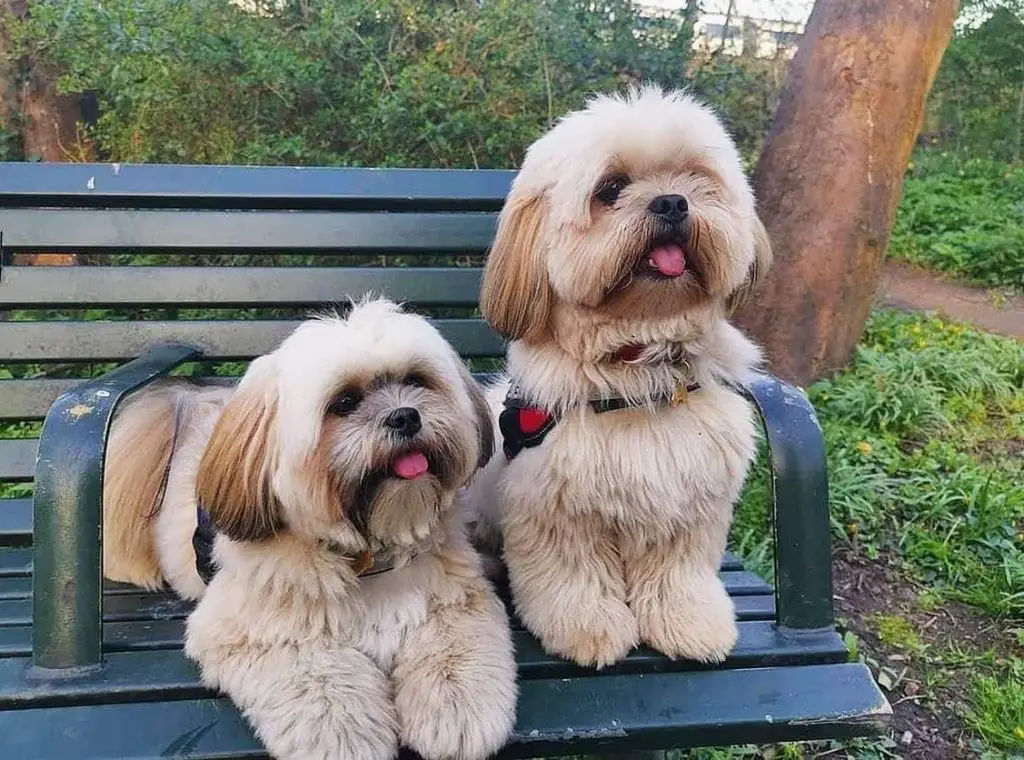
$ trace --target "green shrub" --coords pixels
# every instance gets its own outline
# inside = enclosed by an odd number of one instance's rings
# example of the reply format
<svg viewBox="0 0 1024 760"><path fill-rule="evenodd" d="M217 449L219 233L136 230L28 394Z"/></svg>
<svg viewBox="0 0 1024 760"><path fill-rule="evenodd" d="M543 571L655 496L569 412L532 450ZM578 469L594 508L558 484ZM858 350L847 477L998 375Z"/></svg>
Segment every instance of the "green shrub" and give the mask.
<svg viewBox="0 0 1024 760"><path fill-rule="evenodd" d="M913 165L906 178L903 197L896 219L888 251L895 257L961 276L984 285L1004 285L1024 290L1024 166L1012 166L982 159L958 161L942 155L923 155L918 165Z"/></svg>
<svg viewBox="0 0 1024 760"><path fill-rule="evenodd" d="M247 13L227 0L66 0L36 4L29 22L17 31L22 49L65 73L59 84L65 92L96 92L102 114L91 134L101 155L112 161L210 163L470 167L516 166L524 148L557 116L580 103L588 93L646 79L677 87L687 84L684 74L693 31L684 13L649 19L630 0L610 0L596 6L583 0L491 0L483 4L458 0L355 0L344 2L264 4L263 13Z"/></svg>

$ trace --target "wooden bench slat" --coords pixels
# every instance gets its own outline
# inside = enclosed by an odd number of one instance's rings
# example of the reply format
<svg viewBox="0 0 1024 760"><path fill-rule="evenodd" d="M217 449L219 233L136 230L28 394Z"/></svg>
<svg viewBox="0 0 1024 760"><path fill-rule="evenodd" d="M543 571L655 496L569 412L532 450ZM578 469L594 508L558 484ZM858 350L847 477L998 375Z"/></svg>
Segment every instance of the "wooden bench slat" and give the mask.
<svg viewBox="0 0 1024 760"><path fill-rule="evenodd" d="M5 179L0 191L0 206L149 207L200 208L283 208L481 210L497 210L502 205L515 173L509 170L399 169L116 164L0 163L0 173Z"/></svg>
<svg viewBox="0 0 1024 760"><path fill-rule="evenodd" d="M7 481L22 482L32 480L34 475L36 452L38 443L37 439L2 439L0 443L0 481Z"/></svg>
<svg viewBox="0 0 1024 760"><path fill-rule="evenodd" d="M9 420L18 420L41 419L55 400L63 393L83 381L75 379L62 379L40 378L34 379L0 380L0 421Z"/></svg>
<svg viewBox="0 0 1024 760"><path fill-rule="evenodd" d="M886 728L892 713L864 665L857 663L643 675L624 675L521 681L516 733L500 757L541 756L628 749L730 744L741 734L745 742L776 742L878 734ZM248 725L227 698L79 705L58 710L38 708L0 712L0 731L14 757L46 757L52 760L102 758L151 758L187 748L189 758L266 757Z"/></svg>
<svg viewBox="0 0 1024 760"><path fill-rule="evenodd" d="M372 292L415 306L477 306L481 272L479 268L433 267L411 268L344 267L143 267L89 266L65 267L18 266L6 269L0 288L0 309L61 308L87 308L126 306L201 307L208 306L242 308L271 307L311 307L340 302Z"/></svg>
<svg viewBox="0 0 1024 760"><path fill-rule="evenodd" d="M4 325L4 339L0 349L0 361L30 362L47 361L114 361L138 356L154 344L162 342L185 343L203 348L205 360L244 360L274 350L298 325L296 320L198 321L11 322ZM482 319L437 319L432 321L464 357L495 357L501 355L505 344Z"/></svg>
<svg viewBox="0 0 1024 760"><path fill-rule="evenodd" d="M4 548L0 553L0 578L6 578L29 575L32 571L33 552L31 548Z"/></svg>
<svg viewBox="0 0 1024 760"><path fill-rule="evenodd" d="M118 588L115 593L104 593L104 619L108 621L163 620L183 618L191 611L192 605L170 593L157 593L128 588ZM9 576L0 580L0 625L29 625L31 621L31 579L28 575L20 578ZM772 588L754 574L744 571L725 571L720 576L737 606L743 600L760 596L770 596L773 592Z"/></svg>
<svg viewBox="0 0 1024 760"><path fill-rule="evenodd" d="M481 252L490 246L495 232L496 214L475 212L459 213L342 213L323 211L179 211L116 209L94 210L70 209L0 209L0 227L4 232L4 247L16 251L136 251L150 249L173 251L198 250L305 252L309 251L350 252Z"/></svg>
<svg viewBox="0 0 1024 760"><path fill-rule="evenodd" d="M729 594L734 597L762 595L774 593L772 587L757 575L748 571L722 570L719 574ZM24 575L0 577L0 600L29 599L32 591L31 574ZM142 606L147 606L152 602L145 600L147 596L158 597L159 601L175 598L168 592L150 592L125 584L106 581L104 589L105 596L136 596ZM0 625L4 619L0 617Z"/></svg>
<svg viewBox="0 0 1024 760"><path fill-rule="evenodd" d="M22 499L6 499L0 500L0 548L15 546L31 546L32 540L33 504L30 498ZM3 584L11 582L6 578L0 577L0 598L4 598L5 589L10 590Z"/></svg>
<svg viewBox="0 0 1024 760"><path fill-rule="evenodd" d="M55 400L63 393L84 381L80 379L64 379L40 378L38 379L0 380L0 421L11 420L39 420L44 417ZM480 381L492 382L494 378L493 373L475 373L475 377ZM197 379L227 383L234 381L227 377L206 378Z"/></svg>
<svg viewBox="0 0 1024 760"><path fill-rule="evenodd" d="M0 710L73 703L94 694L100 686L104 686L104 701L164 698L177 699L207 696L198 684L194 669L181 652L185 620L144 623L133 622L105 623L104 628L105 671L96 679L33 687L19 684L17 677L31 651L31 632L29 627L0 627ZM739 639L728 659L718 667L730 669L787 665L804 665L846 661L848 653L836 632L822 632L798 638L781 634L771 621L739 622ZM535 638L525 631L515 631L513 637L520 679L581 677L595 672L545 652ZM600 675L687 671L707 669L706 665L688 660L671 660L651 650L641 648L633 651L622 661L603 670Z"/></svg>

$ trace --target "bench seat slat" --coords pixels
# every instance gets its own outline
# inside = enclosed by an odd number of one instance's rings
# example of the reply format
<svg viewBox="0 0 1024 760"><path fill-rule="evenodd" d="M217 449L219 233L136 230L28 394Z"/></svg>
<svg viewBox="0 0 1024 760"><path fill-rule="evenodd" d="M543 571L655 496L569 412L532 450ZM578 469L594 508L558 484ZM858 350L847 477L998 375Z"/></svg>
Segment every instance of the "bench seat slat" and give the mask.
<svg viewBox="0 0 1024 760"><path fill-rule="evenodd" d="M325 167L254 167L183 165L36 163L0 163L4 183L0 191L0 206L139 207L206 208L283 208L481 210L498 210L516 173L509 170L333 168Z"/></svg>
<svg viewBox="0 0 1024 760"><path fill-rule="evenodd" d="M483 212L451 213L340 213L325 211L176 211L121 209L85 210L78 209L0 209L0 229L4 229L4 247L16 251L138 251L145 250L181 251L196 250L304 252L445 252L460 253L483 252L492 242L496 224L496 214Z"/></svg>
<svg viewBox="0 0 1024 760"><path fill-rule="evenodd" d="M104 619L108 622L142 620L164 620L185 618L193 605L169 593L155 593L122 587L111 593L104 593ZM0 593L0 625L29 625L31 621L31 579L27 577L0 578L0 590L7 588L6 593ZM744 571L728 571L720 574L725 586L738 605L741 600L772 595L772 588L754 574Z"/></svg>
<svg viewBox="0 0 1024 760"><path fill-rule="evenodd" d="M108 623L104 625L105 648L105 671L97 678L59 684L32 685L19 683L18 675L26 667L31 645L29 628L0 628L0 710L91 702L119 702L128 700L181 699L211 696L198 683L197 672L181 652L184 621L157 621L144 630L140 623ZM820 664L845 661L848 655L840 637L835 632L823 632L795 638L781 635L772 621L740 622L738 643L722 667L731 669L768 666ZM592 669L581 668L566 660L547 654L530 634L522 630L512 633L520 679L581 677L593 673ZM635 673L678 672L706 669L702 664L686 660L671 660L647 649L637 649L621 662L602 671L602 675Z"/></svg>
<svg viewBox="0 0 1024 760"><path fill-rule="evenodd" d="M114 361L139 356L154 344L164 342L185 343L203 348L205 360L243 360L272 351L299 325L296 320L208 321L178 321L12 322L4 325L4 339L0 347L0 361L30 362L47 361ZM431 321L464 357L495 357L501 355L505 344L482 319L436 319Z"/></svg>
<svg viewBox="0 0 1024 760"><path fill-rule="evenodd" d="M19 266L6 269L0 291L0 309L131 307L155 306L189 308L209 306L239 308L272 307L312 307L359 297L368 292L383 293L393 300L416 306L477 306L481 272L480 268L279 267L151 267L85 266L67 267Z"/></svg>
<svg viewBox="0 0 1024 760"><path fill-rule="evenodd" d="M746 742L775 742L876 734L883 731L891 714L864 665L856 663L643 675L614 675L521 681L516 733L500 757L549 756L612 750L728 744L741 734ZM0 730L13 757L46 757L52 760L102 758L147 758L185 752L192 758L266 757L251 730L227 698L80 705L59 710L33 708L0 712Z"/></svg>
<svg viewBox="0 0 1024 760"><path fill-rule="evenodd" d="M773 588L756 574L743 570L723 570L719 574L729 594L734 597L763 595L773 593ZM172 592L149 592L130 585L109 582L105 583L104 593L106 597L117 596L135 596L144 608L154 600L174 599ZM32 590L31 576L26 574L18 576L0 577L0 600L26 600L31 596ZM0 625L4 619L0 617Z"/></svg>

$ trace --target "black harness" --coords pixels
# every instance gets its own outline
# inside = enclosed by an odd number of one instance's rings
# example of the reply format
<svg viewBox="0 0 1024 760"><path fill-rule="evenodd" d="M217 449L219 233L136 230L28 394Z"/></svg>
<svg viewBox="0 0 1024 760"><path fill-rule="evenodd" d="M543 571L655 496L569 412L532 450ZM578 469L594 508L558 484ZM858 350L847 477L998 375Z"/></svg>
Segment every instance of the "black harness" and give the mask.
<svg viewBox="0 0 1024 760"><path fill-rule="evenodd" d="M540 445L562 416L560 411L547 409L529 401L517 384L512 384L503 403L504 409L499 416L499 426L503 439L503 450L507 459L511 460L525 448L530 448ZM586 404L597 414L646 406L652 402L659 405L677 406L686 402L690 393L698 391L701 386L696 381L685 385L681 384L671 392L640 401L635 401L620 397L613 397L589 400Z"/></svg>

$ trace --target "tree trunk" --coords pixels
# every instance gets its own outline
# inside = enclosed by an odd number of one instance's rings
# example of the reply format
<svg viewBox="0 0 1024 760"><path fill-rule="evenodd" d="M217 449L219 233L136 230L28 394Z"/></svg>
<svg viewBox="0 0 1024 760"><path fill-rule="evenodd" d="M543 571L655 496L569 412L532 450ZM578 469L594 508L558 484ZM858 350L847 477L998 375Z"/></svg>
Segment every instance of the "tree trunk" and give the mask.
<svg viewBox="0 0 1024 760"><path fill-rule="evenodd" d="M56 74L38 62L30 59L10 62L11 70L15 73L20 69L24 74L18 99L22 123L22 146L26 159L45 161L64 161L74 152L78 137L77 124L81 117L78 96L58 95L56 88ZM28 11L26 0L3 0L5 14L22 19Z"/></svg>
<svg viewBox="0 0 1024 760"><path fill-rule="evenodd" d="M77 123L81 118L78 97L58 95L56 91L56 76L33 59L12 60L5 29L0 29L0 89L6 84L13 90L15 97L6 102L10 112L5 113L0 102L0 125L11 123L12 117L17 117L21 124L21 140L25 158L46 161L67 161L78 142ZM24 265L73 266L77 263L77 254L62 252L39 252L28 254L15 254L12 263ZM0 24L7 17L23 18L27 12L27 3L23 0L0 0ZM19 74L23 74L19 92L18 84Z"/></svg>
<svg viewBox="0 0 1024 760"><path fill-rule="evenodd" d="M8 4L0 2L0 130L10 135L17 131L16 123L19 111L18 104L18 62L12 58L11 44L8 31L8 15L9 11Z"/></svg>
<svg viewBox="0 0 1024 760"><path fill-rule="evenodd" d="M958 9L958 0L817 0L798 50L790 66L773 125L760 158L754 178L760 209L775 250L775 262L759 294L737 317L738 325L764 345L774 373L802 386L845 365L861 335L871 307L895 212L902 193L903 177L922 119L927 95L950 37Z"/></svg>

